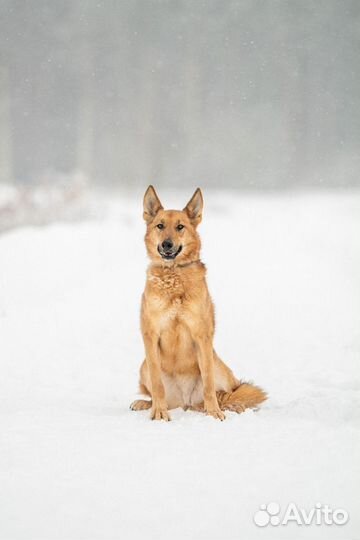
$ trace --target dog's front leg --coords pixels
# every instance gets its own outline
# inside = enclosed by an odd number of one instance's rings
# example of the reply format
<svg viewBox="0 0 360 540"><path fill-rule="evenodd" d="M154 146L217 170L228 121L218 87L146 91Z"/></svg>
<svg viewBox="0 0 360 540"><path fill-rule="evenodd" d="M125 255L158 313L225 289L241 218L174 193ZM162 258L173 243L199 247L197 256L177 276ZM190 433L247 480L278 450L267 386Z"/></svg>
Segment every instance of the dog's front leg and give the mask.
<svg viewBox="0 0 360 540"><path fill-rule="evenodd" d="M212 341L211 337L205 334L196 335L195 342L197 347L199 366L203 383L204 403L204 407L206 414L210 415L217 419L223 420L225 419L225 415L220 408L217 400L215 386L214 365L214 361Z"/></svg>
<svg viewBox="0 0 360 540"><path fill-rule="evenodd" d="M167 409L167 405L165 397L165 391L161 376L161 369L159 353L159 346L158 339L155 334L156 333L144 333L143 337L144 341L146 356L146 361L149 371L151 383L151 388L152 406L150 415L152 419L169 421L170 417Z"/></svg>

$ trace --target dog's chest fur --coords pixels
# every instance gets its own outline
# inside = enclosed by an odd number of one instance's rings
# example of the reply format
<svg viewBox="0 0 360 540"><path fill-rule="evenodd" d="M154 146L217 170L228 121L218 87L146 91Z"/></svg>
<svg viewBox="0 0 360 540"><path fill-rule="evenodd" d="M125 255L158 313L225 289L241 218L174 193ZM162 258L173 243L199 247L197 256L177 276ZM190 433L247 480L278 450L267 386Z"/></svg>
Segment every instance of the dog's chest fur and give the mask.
<svg viewBox="0 0 360 540"><path fill-rule="evenodd" d="M147 306L153 315L157 315L159 330L164 328L175 319L185 319L197 304L200 297L206 294L206 286L204 278L205 274L205 268L202 262L182 268L180 267L150 267L148 272L146 289L145 293Z"/></svg>
<svg viewBox="0 0 360 540"><path fill-rule="evenodd" d="M205 266L200 262L193 265L189 265L184 267L150 267L148 271L147 284L150 290L149 292L155 296L161 297L165 301L170 301L183 299L199 292L200 289L205 286L204 278L205 274Z"/></svg>
<svg viewBox="0 0 360 540"><path fill-rule="evenodd" d="M158 336L160 349L162 370L169 375L174 376L192 373L198 375L198 368L194 345L189 324L193 327L195 321L201 319L201 313L206 305L208 296L205 278L205 267L201 262L185 267L149 267L144 298L143 325L147 326L148 321L151 321L151 326Z"/></svg>
<svg viewBox="0 0 360 540"><path fill-rule="evenodd" d="M148 277L148 279L151 284L154 293L158 295L163 301L171 302L175 301L177 303L183 299L185 295L186 281L180 273L170 268L166 268L159 271L152 271Z"/></svg>

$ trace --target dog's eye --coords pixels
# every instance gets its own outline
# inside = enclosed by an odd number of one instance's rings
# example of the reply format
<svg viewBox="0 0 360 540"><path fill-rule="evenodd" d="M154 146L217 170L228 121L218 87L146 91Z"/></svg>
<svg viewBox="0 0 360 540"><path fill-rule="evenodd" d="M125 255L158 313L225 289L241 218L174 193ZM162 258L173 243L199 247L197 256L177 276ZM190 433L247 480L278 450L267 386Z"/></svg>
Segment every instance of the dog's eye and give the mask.
<svg viewBox="0 0 360 540"><path fill-rule="evenodd" d="M180 231L181 230L184 228L184 225L180 224L178 225L177 225L176 229Z"/></svg>
<svg viewBox="0 0 360 540"><path fill-rule="evenodd" d="M164 229L164 225L162 223L158 223L160 224L157 224L157 228L160 229Z"/></svg>

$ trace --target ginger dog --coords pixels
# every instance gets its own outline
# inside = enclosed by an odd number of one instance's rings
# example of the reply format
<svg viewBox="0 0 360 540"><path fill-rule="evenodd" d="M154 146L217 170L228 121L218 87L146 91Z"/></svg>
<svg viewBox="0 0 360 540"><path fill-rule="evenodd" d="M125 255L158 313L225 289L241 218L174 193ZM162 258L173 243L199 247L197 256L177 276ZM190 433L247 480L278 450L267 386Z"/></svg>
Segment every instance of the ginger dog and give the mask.
<svg viewBox="0 0 360 540"><path fill-rule="evenodd" d="M141 325L146 357L140 368L140 393L151 396L151 400L135 400L131 406L132 410L151 409L151 419L170 421L168 410L179 407L203 412L220 420L225 420L224 409L239 413L248 408L254 408L267 398L265 392L253 385L240 382L218 356L213 348L213 341L215 325L213 304L207 288L205 266L200 260L200 241L197 228L202 219L203 201L201 192L199 188L182 211L164 209L153 187L149 186L145 194L143 216L147 226L145 242L150 262L147 272L147 279L141 307Z"/></svg>

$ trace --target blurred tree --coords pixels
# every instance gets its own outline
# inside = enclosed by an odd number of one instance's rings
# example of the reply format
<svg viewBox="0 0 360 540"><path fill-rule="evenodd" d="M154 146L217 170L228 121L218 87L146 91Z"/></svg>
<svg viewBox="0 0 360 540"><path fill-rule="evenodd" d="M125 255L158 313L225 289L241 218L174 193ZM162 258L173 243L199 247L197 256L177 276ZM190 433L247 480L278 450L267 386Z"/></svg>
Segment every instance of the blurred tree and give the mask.
<svg viewBox="0 0 360 540"><path fill-rule="evenodd" d="M12 162L12 127L10 107L10 90L9 71L5 61L0 61L0 182L11 183L13 179Z"/></svg>

